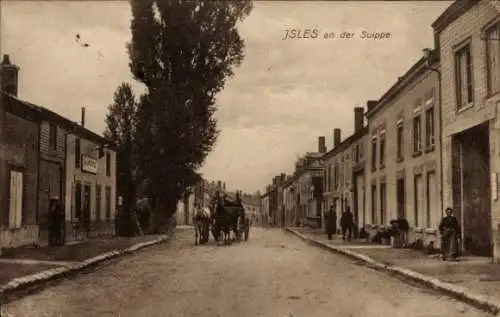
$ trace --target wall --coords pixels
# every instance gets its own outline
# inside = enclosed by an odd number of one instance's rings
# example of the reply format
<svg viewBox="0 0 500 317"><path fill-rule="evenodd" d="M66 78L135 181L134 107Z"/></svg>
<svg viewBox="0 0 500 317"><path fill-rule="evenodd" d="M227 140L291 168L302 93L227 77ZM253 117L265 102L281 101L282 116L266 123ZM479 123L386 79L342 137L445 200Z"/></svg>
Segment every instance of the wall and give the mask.
<svg viewBox="0 0 500 317"><path fill-rule="evenodd" d="M351 143L347 145L337 153L327 157L325 161L325 169L330 168L330 177L328 177L328 171L325 178L324 209L325 212L332 205L336 207L338 226L340 226L340 218L345 206L345 202L347 198L347 205L351 208L351 212L355 214L353 188L354 184L353 173L355 171L354 166L364 174L365 167L366 147L367 139L366 135L362 135L353 140L347 140ZM363 206L360 206L358 216L354 218L359 227L363 222ZM357 145L359 147L361 156L358 163L355 160L355 150ZM334 167L338 164L338 175ZM366 186L364 180L360 185L362 187ZM338 178L337 184L334 183L336 178Z"/></svg>
<svg viewBox="0 0 500 317"><path fill-rule="evenodd" d="M452 135L468 129L490 119L493 124L490 125L490 168L492 173L500 173L500 162L498 153L500 149L500 136L499 132L500 124L497 114L500 100L500 95L487 96L486 63L486 42L481 38L483 29L492 20L499 17L499 12L490 1L480 1L477 5L465 13L440 33L439 38L441 61L442 83L443 143L443 168L445 184L443 195L445 206L454 206L453 191L453 171L452 160L453 154ZM457 45L470 41L472 59L474 94L474 104L472 108L457 112L456 108L454 58L454 49ZM491 203L492 217L492 227L494 239L494 256L500 259L500 203L497 199Z"/></svg>
<svg viewBox="0 0 500 317"><path fill-rule="evenodd" d="M90 185L90 210L91 230L95 231L99 230L110 231L110 227L114 227L114 220L116 209L116 153L108 148L104 151L110 153L111 157L110 176L106 176L106 156L98 159L98 151L99 143L81 138L80 149L82 155L88 156L97 159L97 174L93 174L85 172L75 166L75 152L76 136L73 134L68 134L67 139L66 172L65 193L65 197L64 201L68 232L73 230L71 222L77 222L75 215L75 182L79 180L82 184L82 189L85 184ZM106 220L106 208L105 189L107 185L111 188L110 217ZM97 218L97 212L96 185L101 185L100 215L100 222Z"/></svg>
<svg viewBox="0 0 500 317"><path fill-rule="evenodd" d="M51 198L58 197L62 200L64 196L64 166L65 146L64 142L66 132L62 127L55 124L57 128L56 141L56 146L54 150L50 146L50 124L48 120L43 120L40 125L40 169L38 186L38 222L40 227L39 234L39 238L42 244L48 243L48 231L49 203ZM64 207L64 201L60 204Z"/></svg>
<svg viewBox="0 0 500 317"><path fill-rule="evenodd" d="M427 210L426 179L428 171L434 173L438 193L440 188L440 178L439 112L439 78L437 73L432 71L423 69L422 73L411 79L409 85L400 92L369 118L369 134L367 142L368 155L366 164L368 173L366 188L366 206L367 223L379 225L388 225L391 220L397 218L398 206L397 179L403 176L405 185L404 213L410 225L417 233L412 232L410 239L414 240L418 233L423 235L425 230L421 227L429 227L427 231L429 235L433 235L441 217L441 196L436 197L437 202L434 207L430 207L430 226L427 226ZM426 129L424 97L434 87L434 133L435 143L434 148L426 149L425 143L426 137ZM413 155L413 116L418 113L421 117L422 149L421 154ZM414 178L415 174L422 174L423 192L419 209L419 224L415 227L415 193ZM397 131L398 121L402 122L403 128L403 161L397 159ZM385 166L380 165L380 138L385 131ZM381 216L381 205L380 190L382 182L386 184L386 194L385 211ZM372 170L372 142L373 137L377 139L376 168ZM376 185L376 202L375 206L376 214L375 221L372 220L372 185ZM422 103L419 110L415 105L416 100L422 97ZM436 240L435 236L432 240Z"/></svg>
<svg viewBox="0 0 500 317"><path fill-rule="evenodd" d="M37 123L25 119L9 112L4 112L0 109L3 114L0 118L2 119L0 131L1 138L0 147L0 204L2 212L1 214L0 247L16 247L21 245L35 243L38 238L38 228L36 219L37 209L37 190L38 160L38 135L39 127ZM9 207L9 170L11 164L24 169L23 190L23 211L22 228L18 229L8 229Z"/></svg>

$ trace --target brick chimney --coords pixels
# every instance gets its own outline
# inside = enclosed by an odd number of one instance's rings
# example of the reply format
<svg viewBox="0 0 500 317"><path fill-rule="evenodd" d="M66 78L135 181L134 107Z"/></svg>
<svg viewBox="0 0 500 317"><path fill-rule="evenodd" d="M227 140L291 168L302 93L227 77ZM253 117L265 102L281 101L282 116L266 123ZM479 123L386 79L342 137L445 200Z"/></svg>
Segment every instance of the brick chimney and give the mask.
<svg viewBox="0 0 500 317"><path fill-rule="evenodd" d="M355 133L359 131L363 128L364 124L364 108L362 107L355 107L354 110L354 131Z"/></svg>
<svg viewBox="0 0 500 317"><path fill-rule="evenodd" d="M82 107L81 110L81 126L84 127L85 127L85 107Z"/></svg>
<svg viewBox="0 0 500 317"><path fill-rule="evenodd" d="M217 181L217 188L218 190L222 189L221 182L222 181Z"/></svg>
<svg viewBox="0 0 500 317"><path fill-rule="evenodd" d="M2 60L0 64L1 70L0 76L1 88L5 92L17 97L18 93L18 79L19 67L11 63L10 59L8 54L4 54Z"/></svg>
<svg viewBox="0 0 500 317"><path fill-rule="evenodd" d="M335 148L340 145L341 141L341 129L337 128L336 127L333 131L333 147Z"/></svg>
<svg viewBox="0 0 500 317"><path fill-rule="evenodd" d="M326 140L325 136L321 136L319 137L318 138L318 152L321 153L326 153Z"/></svg>
<svg viewBox="0 0 500 317"><path fill-rule="evenodd" d="M377 105L378 101L376 100L371 100L367 101L367 108L369 112L371 110Z"/></svg>

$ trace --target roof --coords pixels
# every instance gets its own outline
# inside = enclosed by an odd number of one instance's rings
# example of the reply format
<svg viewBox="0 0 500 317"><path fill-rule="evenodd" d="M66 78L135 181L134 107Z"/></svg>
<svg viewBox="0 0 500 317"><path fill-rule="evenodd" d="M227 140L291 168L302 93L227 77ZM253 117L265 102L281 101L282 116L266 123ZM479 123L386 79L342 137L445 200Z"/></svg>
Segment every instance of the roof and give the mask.
<svg viewBox="0 0 500 317"><path fill-rule="evenodd" d="M91 141L102 144L108 144L108 148L114 150L115 146L112 142L99 135L64 117L46 108L20 99L4 91L1 91L1 95L2 99L8 101L3 105L8 107L5 109L11 112L15 110L17 115L30 115L30 117L38 122L44 120L55 123L69 132ZM33 117L36 116L36 119Z"/></svg>
<svg viewBox="0 0 500 317"><path fill-rule="evenodd" d="M452 23L477 4L481 0L456 0L449 6L443 12L432 24L432 29L433 27L436 37Z"/></svg>
<svg viewBox="0 0 500 317"><path fill-rule="evenodd" d="M9 112L13 114L28 120L38 123L40 122L40 111L37 107L18 99L11 95L1 90L0 100L1 104L5 111Z"/></svg>
<svg viewBox="0 0 500 317"><path fill-rule="evenodd" d="M343 141L336 147L324 154L323 159L325 159L337 154L342 151L348 147L353 143L359 139L366 134L367 134L368 130L368 126L364 126L363 128L353 134Z"/></svg>
<svg viewBox="0 0 500 317"><path fill-rule="evenodd" d="M422 57L407 70L403 76L399 77L397 82L395 83L387 90L373 107L367 109L367 111L365 115L368 119L381 110L385 105L391 101L406 88L412 84L418 76L422 74L427 71L431 71L426 66L426 61L424 57ZM439 52L435 49L431 51L431 56L433 63L439 63Z"/></svg>

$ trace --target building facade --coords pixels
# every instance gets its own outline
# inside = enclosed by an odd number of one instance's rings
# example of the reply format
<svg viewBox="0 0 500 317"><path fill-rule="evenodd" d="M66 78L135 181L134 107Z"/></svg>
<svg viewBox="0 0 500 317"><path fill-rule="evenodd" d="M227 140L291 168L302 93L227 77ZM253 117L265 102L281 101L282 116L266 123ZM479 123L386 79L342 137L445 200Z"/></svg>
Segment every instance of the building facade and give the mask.
<svg viewBox="0 0 500 317"><path fill-rule="evenodd" d="M422 57L377 101L369 101L367 114L369 129L369 165L370 175L367 186L368 190L367 200L368 210L367 223L380 226L388 225L391 220L400 217L407 219L411 228L409 235L410 242L420 239L426 244L432 241L435 246L439 245L437 230L442 214L440 191L440 174L439 109L439 73L431 69L439 70L438 54L432 50L429 59Z"/></svg>
<svg viewBox="0 0 500 317"><path fill-rule="evenodd" d="M321 227L322 218L321 215L321 210L323 190L323 156L326 152L326 140L323 135L318 138L318 152L308 152L297 160L295 166L294 178L292 185L294 196L296 202L295 207L295 218L294 223L297 225L305 225L313 227Z"/></svg>
<svg viewBox="0 0 500 317"><path fill-rule="evenodd" d="M286 227L291 227L295 226L295 221L296 221L295 217L297 205L296 204L295 187L294 185L296 178L295 176L288 176L283 186L283 201L282 203L284 207L284 220L285 218L284 225Z"/></svg>
<svg viewBox="0 0 500 317"><path fill-rule="evenodd" d="M365 172L365 165L366 141L367 129L364 125L364 107L354 107L354 133L342 142L341 139L341 129L334 129L333 143L334 147L323 156L324 166L323 178L325 184L322 208L325 213L332 205L335 208L339 226L342 213L349 207L354 216L355 230L355 235L363 225L364 227L365 211L365 183L366 177Z"/></svg>
<svg viewBox="0 0 500 317"><path fill-rule="evenodd" d="M270 221L269 218L269 212L270 206L269 201L270 195L269 197L269 192L266 187L266 191L262 194L261 199L261 207L262 221L262 225L266 227L269 226Z"/></svg>
<svg viewBox="0 0 500 317"><path fill-rule="evenodd" d="M114 228L116 209L116 153L104 138L84 128L83 124L75 126L65 135L66 153L65 161L66 169L64 202L66 223L66 239L71 240L78 239L82 236L95 235L108 235L114 233ZM82 112L82 124L84 122Z"/></svg>
<svg viewBox="0 0 500 317"><path fill-rule="evenodd" d="M466 253L493 256L500 259L500 203L498 197L498 175L500 171L499 145L500 137L500 119L498 115L500 100L500 70L499 66L500 54L500 23L499 5L493 1L468 0L453 2L433 24L436 46L439 52L441 62L442 116L442 129L443 175L444 179L443 196L444 206L453 208L462 225L462 242Z"/></svg>
<svg viewBox="0 0 500 317"><path fill-rule="evenodd" d="M55 113L43 107L39 107L41 112L40 133L40 146L39 144L40 156L39 176L38 185L38 220L40 228L40 236L39 234L40 243L44 244L48 243L49 233L49 216L51 199L57 199L63 208L66 207L63 200L65 193L64 183L65 171L65 153L66 149L65 144L66 131L73 125L70 121Z"/></svg>
<svg viewBox="0 0 500 317"><path fill-rule="evenodd" d="M38 242L39 229L37 221L37 185L39 154L38 148L39 144L39 113L37 108L16 98L17 92L17 85L15 91L4 86L2 81L2 90L0 96L0 204L1 208L0 217L0 254L2 248L13 248L29 244L34 244ZM2 80L7 78L2 71ZM4 58L2 66L9 60Z"/></svg>

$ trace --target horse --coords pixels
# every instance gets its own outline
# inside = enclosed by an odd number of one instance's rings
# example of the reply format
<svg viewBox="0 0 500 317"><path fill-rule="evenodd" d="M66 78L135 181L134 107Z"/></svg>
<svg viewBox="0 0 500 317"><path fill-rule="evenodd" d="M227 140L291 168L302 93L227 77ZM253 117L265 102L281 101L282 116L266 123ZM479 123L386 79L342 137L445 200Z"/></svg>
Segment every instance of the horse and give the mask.
<svg viewBox="0 0 500 317"><path fill-rule="evenodd" d="M193 218L195 226L195 245L200 244L207 243L208 241L209 228L210 224L211 214L209 209L205 207L206 208L199 208Z"/></svg>

